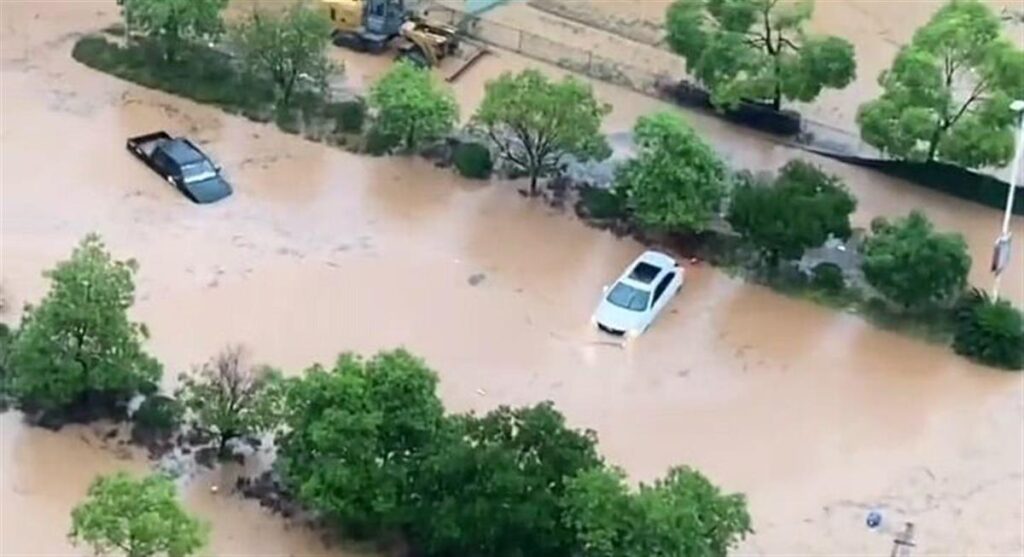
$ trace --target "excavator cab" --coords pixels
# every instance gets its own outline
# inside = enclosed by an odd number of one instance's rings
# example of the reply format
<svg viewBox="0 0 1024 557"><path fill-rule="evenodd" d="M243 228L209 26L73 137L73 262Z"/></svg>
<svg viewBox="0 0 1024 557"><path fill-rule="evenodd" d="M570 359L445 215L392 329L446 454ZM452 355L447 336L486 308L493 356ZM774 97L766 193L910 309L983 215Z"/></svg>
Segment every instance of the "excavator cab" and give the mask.
<svg viewBox="0 0 1024 557"><path fill-rule="evenodd" d="M399 34L401 27L407 16L404 0L321 0L334 27L332 34L333 42L337 45L361 51L378 52L382 51L390 40Z"/></svg>

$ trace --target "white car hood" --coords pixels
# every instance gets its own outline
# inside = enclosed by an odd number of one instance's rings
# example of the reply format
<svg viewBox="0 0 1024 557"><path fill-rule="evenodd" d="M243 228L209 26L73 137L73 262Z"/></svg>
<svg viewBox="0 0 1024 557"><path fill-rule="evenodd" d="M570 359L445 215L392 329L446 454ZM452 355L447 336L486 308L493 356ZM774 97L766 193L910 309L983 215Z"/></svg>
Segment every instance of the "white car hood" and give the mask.
<svg viewBox="0 0 1024 557"><path fill-rule="evenodd" d="M639 330L640 326L643 321L644 311L634 311L625 309L612 304L604 297L596 310L594 317L597 322L605 327L625 332L632 330Z"/></svg>

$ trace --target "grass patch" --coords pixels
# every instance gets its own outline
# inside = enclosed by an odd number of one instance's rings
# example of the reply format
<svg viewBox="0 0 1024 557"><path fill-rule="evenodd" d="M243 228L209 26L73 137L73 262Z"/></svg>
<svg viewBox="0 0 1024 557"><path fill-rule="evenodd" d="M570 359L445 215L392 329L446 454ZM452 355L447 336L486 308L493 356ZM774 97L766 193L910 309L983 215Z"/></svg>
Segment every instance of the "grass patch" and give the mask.
<svg viewBox="0 0 1024 557"><path fill-rule="evenodd" d="M340 136L350 136L355 129L361 130L365 109L361 99L333 103L318 91L296 91L287 107L277 107L273 83L268 79L252 75L241 70L229 55L204 45L192 44L183 46L173 63L164 60L163 51L155 41L144 37L134 39L130 46L124 47L100 35L83 37L75 43L72 53L74 59L92 68L141 85L219 107L227 112L240 115L257 122L273 122L284 132L301 135L316 141L322 141L352 149L351 145L360 145L364 142ZM352 103L364 108L359 116L353 115Z"/></svg>

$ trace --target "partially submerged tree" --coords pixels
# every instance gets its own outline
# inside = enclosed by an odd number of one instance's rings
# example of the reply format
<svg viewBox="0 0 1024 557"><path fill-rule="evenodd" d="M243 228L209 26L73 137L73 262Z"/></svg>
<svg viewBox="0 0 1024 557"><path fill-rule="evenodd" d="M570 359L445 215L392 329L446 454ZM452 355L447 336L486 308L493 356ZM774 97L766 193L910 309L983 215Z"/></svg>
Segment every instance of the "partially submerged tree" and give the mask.
<svg viewBox="0 0 1024 557"><path fill-rule="evenodd" d="M209 39L216 37L223 29L220 12L228 5L228 0L121 0L122 8L126 26L132 29L139 29L158 40L164 48L164 55L170 61L175 61L182 45L188 40Z"/></svg>
<svg viewBox="0 0 1024 557"><path fill-rule="evenodd" d="M562 517L561 500L567 478L601 465L595 446L596 438L594 432L570 430L561 414L548 402L536 406L519 408L501 407L481 417L467 415L450 418L444 438L437 442L421 467L415 491L418 495L409 530L410 540L428 556L471 555L478 557L530 556L539 557L561 557L575 554L575 539Z"/></svg>
<svg viewBox="0 0 1024 557"><path fill-rule="evenodd" d="M637 156L619 167L616 172L615 190L626 199L626 205L642 225L663 230L695 232L703 231L717 213L727 190L726 168L719 157L679 116L663 112L639 118L634 129L634 141L638 148Z"/></svg>
<svg viewBox="0 0 1024 557"><path fill-rule="evenodd" d="M999 18L982 2L975 0L953 0L936 12L930 21L916 32L911 42L900 51L891 68L878 77L884 92L880 97L861 106L857 117L863 139L892 157L916 161L942 160L967 168L1005 165L1013 154L1015 118L1010 106L1012 100L1024 98L1024 53L1002 36Z"/></svg>
<svg viewBox="0 0 1024 557"><path fill-rule="evenodd" d="M418 464L441 424L443 407L436 393L437 377L422 361L402 350L381 353L366 361L350 354L341 355L332 370L314 366L300 379L291 380L286 389L286 428L278 440L278 466L286 483L305 505L342 525L351 532L363 535L378 534L405 523L410 502L419 496L412 486Z"/></svg>
<svg viewBox="0 0 1024 557"><path fill-rule="evenodd" d="M188 411L195 427L216 437L220 454L224 453L228 440L249 437L272 430L279 422L281 410L277 382L280 378L271 368L251 366L246 360L244 349L237 344L227 347L213 359L192 374L182 374L177 397Z"/></svg>
<svg viewBox="0 0 1024 557"><path fill-rule="evenodd" d="M143 350L142 345L148 334L144 325L129 321L127 311L134 301L135 262L114 260L98 236L90 233L73 251L71 258L45 274L52 282L50 290L38 306L27 308L18 333L11 344L8 359L10 370L10 386L20 407L27 410L55 410L93 398L111 402L127 401L136 391L153 389L161 374L161 365Z"/></svg>
<svg viewBox="0 0 1024 557"><path fill-rule="evenodd" d="M852 43L838 37L809 35L803 30L813 12L813 0L782 2L778 0L677 0L668 8L666 16L667 36L670 47L685 58L688 71L710 90L713 102L720 107L732 107L744 99L770 102L777 111L784 99L809 102L818 96L824 88L842 89L855 78L856 67Z"/></svg>
<svg viewBox="0 0 1024 557"><path fill-rule="evenodd" d="M990 298L987 293L978 290L974 290L961 300L956 310L956 324L953 347L956 352L983 364L1010 370L1024 370L1024 314L1007 300Z"/></svg>
<svg viewBox="0 0 1024 557"><path fill-rule="evenodd" d="M771 186L747 181L734 191L727 218L732 227L760 250L768 264L773 267L781 260L799 260L806 249L820 246L831 237L846 240L851 234L850 216L856 208L856 200L837 176L826 174L814 165L797 159L785 164Z"/></svg>
<svg viewBox="0 0 1024 557"><path fill-rule="evenodd" d="M753 529L744 496L737 494L725 494L698 471L685 467L671 468L666 478L657 480L653 485L641 484L638 491L631 493L621 470L597 468L585 471L569 480L565 498L566 522L576 536L580 557L723 557Z"/></svg>
<svg viewBox="0 0 1024 557"><path fill-rule="evenodd" d="M908 310L925 308L929 305L952 302L962 293L971 264L966 243L959 233L938 233L924 214L914 210L909 216L890 222L885 219L876 219L872 224L873 234L865 241L863 268L865 277L870 284L889 299Z"/></svg>
<svg viewBox="0 0 1024 557"><path fill-rule="evenodd" d="M408 61L402 60L393 65L391 69L373 85L368 99L369 105L374 112L372 133L378 135L388 148L401 145L405 150L410 151L442 137L451 131L458 119L458 107L451 91L439 82L428 69L419 67Z"/></svg>
<svg viewBox="0 0 1024 557"><path fill-rule="evenodd" d="M197 553L206 543L208 527L185 511L176 497L174 484L167 478L156 475L137 480L122 472L97 478L89 488L87 498L72 510L72 528L69 535L73 541L89 544L96 554L108 555L119 554L129 557L185 557Z"/></svg>
<svg viewBox="0 0 1024 557"><path fill-rule="evenodd" d="M529 69L516 74L506 72L486 84L485 97L471 122L488 136L497 148L499 155L530 177L530 194L535 196L538 178L556 171L568 155L580 160L603 159L610 155L610 150L600 130L602 118L611 111L610 106L597 100L588 84L570 77L554 83L537 70Z"/></svg>
<svg viewBox="0 0 1024 557"><path fill-rule="evenodd" d="M255 74L268 76L274 83L279 103L284 106L289 103L300 79L306 80L318 88L325 89L329 77L336 68L325 53L330 41L331 24L324 13L303 2L297 2L283 11L277 12L255 10L232 30L233 40L247 69Z"/></svg>

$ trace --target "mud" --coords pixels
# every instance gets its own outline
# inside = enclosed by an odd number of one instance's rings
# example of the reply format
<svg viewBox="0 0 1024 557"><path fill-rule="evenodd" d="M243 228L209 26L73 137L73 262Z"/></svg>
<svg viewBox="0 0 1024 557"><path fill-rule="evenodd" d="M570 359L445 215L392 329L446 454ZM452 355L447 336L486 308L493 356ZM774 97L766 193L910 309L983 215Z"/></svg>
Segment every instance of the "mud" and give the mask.
<svg viewBox="0 0 1024 557"><path fill-rule="evenodd" d="M747 492L758 532L740 549L743 554L884 554L892 536L869 531L862 525L867 508L882 508L888 524L916 521L920 554L1019 554L1024 546L1022 499L1024 392L1020 377L974 366L941 347L876 329L853 317L741 283L703 265L689 268L686 288L648 335L631 344L610 343L586 323L602 286L636 256L641 246L582 225L564 213L515 195L514 184L469 182L419 159L357 157L210 109L109 78L74 63L67 54L77 33L105 26L117 18L112 2L0 2L1 282L15 320L18 308L46 292L40 272L54 264L88 231L100 232L119 256L136 256L141 266L134 317L151 326L150 350L165 364L167 382L231 342L245 342L257 359L294 374L314 361L329 361L341 350L368 352L401 345L426 358L441 373L441 395L454 411L553 399L573 424L598 429L604 454L637 479L650 479L677 462L698 466L727 489ZM23 426L17 413L0 415L0 555L84 555L66 542L70 510L97 473L148 468L143 456L82 426L69 426L59 433ZM213 523L212 555L362 555L361 548L338 546L231 493L238 477L255 471L231 463L212 470L197 469L183 486L188 507ZM988 285L984 262L998 225L999 213L824 160L816 161L845 177L861 200L857 221L924 207L941 228L964 232L977 263L972 280ZM235 196L212 207L193 206L123 151L124 137L160 128L193 136L216 156L235 185ZM798 153L702 115L686 115L735 165L771 170ZM456 84L465 117L480 100L484 80L529 62L499 53L484 60ZM597 93L616 107L605 124L609 133L629 129L637 115L667 106L600 83ZM388 61L340 52L354 81L372 79ZM1024 272L1018 257L1003 284L1015 304L1024 301Z"/></svg>

